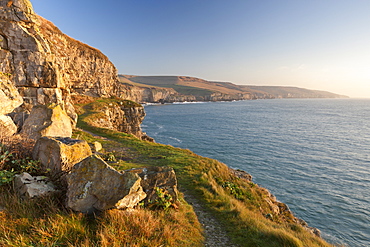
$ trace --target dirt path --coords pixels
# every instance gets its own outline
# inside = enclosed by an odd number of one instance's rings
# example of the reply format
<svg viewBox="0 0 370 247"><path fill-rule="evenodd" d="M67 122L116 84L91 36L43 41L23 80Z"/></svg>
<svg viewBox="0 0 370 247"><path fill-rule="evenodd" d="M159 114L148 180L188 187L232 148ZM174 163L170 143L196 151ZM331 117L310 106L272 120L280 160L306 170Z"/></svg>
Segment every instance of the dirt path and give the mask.
<svg viewBox="0 0 370 247"><path fill-rule="evenodd" d="M230 240L222 226L217 220L217 219L204 209L202 205L198 202L196 198L183 191L185 199L189 204L193 206L194 211L196 214L200 223L201 223L204 229L205 233L205 246L210 247L236 247L238 245L232 244Z"/></svg>

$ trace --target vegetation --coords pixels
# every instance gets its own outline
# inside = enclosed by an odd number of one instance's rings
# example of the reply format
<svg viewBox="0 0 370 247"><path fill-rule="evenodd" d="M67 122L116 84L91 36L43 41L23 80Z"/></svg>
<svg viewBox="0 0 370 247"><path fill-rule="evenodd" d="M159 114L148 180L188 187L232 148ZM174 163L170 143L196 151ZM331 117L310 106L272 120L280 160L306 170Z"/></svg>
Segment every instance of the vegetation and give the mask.
<svg viewBox="0 0 370 247"><path fill-rule="evenodd" d="M156 211L140 208L132 212L116 210L109 210L97 216L89 216L72 212L64 208L58 198L48 197L36 200L26 201L20 201L8 187L0 186L0 205L4 206L7 210L0 212L0 246L12 246L16 247L23 246L82 246L86 247L101 246L131 246L135 247L144 246L201 246L203 238L200 230L200 226L190 206L183 201L177 210Z"/></svg>
<svg viewBox="0 0 370 247"><path fill-rule="evenodd" d="M158 198L153 201L149 201L148 206L150 208L157 209L161 209L165 210L169 209L172 204L173 199L171 195L166 190L156 187L154 187L157 197Z"/></svg>
<svg viewBox="0 0 370 247"><path fill-rule="evenodd" d="M114 157L109 164L119 170L137 167L160 166L168 166L173 167L178 177L179 189L197 199L209 212L215 216L226 230L232 241L239 246L290 246L294 247L309 246L332 246L321 239L309 233L287 216L274 214L266 200L268 196L266 190L246 180L240 179L230 173L226 165L215 160L199 156L190 151L156 143L142 141L130 135L106 129L93 127L90 122L94 120L94 114L99 114L96 110L105 102L99 101L78 105L78 110L80 114L78 127L85 130L75 131L74 136L89 142L98 141L102 143L107 158ZM63 207L61 198L53 197L22 202L17 198L9 185L1 185L0 190L0 206L7 209L0 213L0 246L203 246L203 239L201 227L191 206L186 203L181 194L176 207L170 207L170 199L164 190L156 189L158 199L146 208L140 207L136 210L131 212L116 210L109 210L93 217L73 212Z"/></svg>
<svg viewBox="0 0 370 247"><path fill-rule="evenodd" d="M32 148L35 142L32 140L24 138L18 136L13 138L0 138L0 186L2 185L9 184L13 181L15 174L25 172L32 174L42 174L40 167L39 162L31 159Z"/></svg>
<svg viewBox="0 0 370 247"><path fill-rule="evenodd" d="M2 77L6 77L9 78L13 75L9 73L0 72L0 78Z"/></svg>
<svg viewBox="0 0 370 247"><path fill-rule="evenodd" d="M78 124L79 127L106 139L100 140L107 152L115 152L116 163L110 164L119 170L147 166L169 166L174 168L178 177L180 191L185 191L198 199L209 211L215 215L227 230L229 235L233 241L241 246L330 246L328 243L306 231L299 225L293 222L293 218L283 215L276 215L265 200L268 196L265 189L261 188L253 183L238 178L232 175L226 165L215 160L199 156L190 151L156 143L142 141L130 135L106 129L93 127L90 123L94 118L94 113L89 111L95 103L93 102L80 107L81 113ZM96 137L83 131L79 131L75 134L88 141L98 140ZM272 219L265 215L273 215Z"/></svg>
<svg viewBox="0 0 370 247"><path fill-rule="evenodd" d="M11 182L15 174L25 171L35 174L40 174L39 163L30 159L32 151L33 141L24 139L20 137L0 139L0 242L0 246L87 246L131 246L135 247L144 246L202 246L203 238L201 227L191 206L186 203L181 195L176 208L170 208L168 193L160 189L156 190L158 198L146 208L140 207L133 211L108 210L98 215L90 216L73 212L63 206L63 197L53 196L26 201L20 200L13 190ZM111 159L111 153L107 151L107 157Z"/></svg>
<svg viewBox="0 0 370 247"><path fill-rule="evenodd" d="M210 90L194 87L180 85L176 85L176 84L174 85L159 85L157 86L171 88L175 89L178 93L185 95L202 96L206 96L210 95L215 92Z"/></svg>

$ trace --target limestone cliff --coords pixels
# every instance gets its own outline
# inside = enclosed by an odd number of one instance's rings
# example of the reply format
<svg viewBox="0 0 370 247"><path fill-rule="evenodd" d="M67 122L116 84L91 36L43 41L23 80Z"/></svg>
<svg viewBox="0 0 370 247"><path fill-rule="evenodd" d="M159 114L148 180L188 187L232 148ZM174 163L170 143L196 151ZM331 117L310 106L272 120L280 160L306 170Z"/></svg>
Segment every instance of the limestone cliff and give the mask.
<svg viewBox="0 0 370 247"><path fill-rule="evenodd" d="M0 0L0 75L6 75L9 83L17 88L24 101L22 106L13 112L13 119L25 118L24 112L29 113L34 105L40 105L59 104L75 124L78 119L70 95L82 94L97 97L109 97L115 95L135 100L139 98L138 94L144 95L146 92L136 92L129 88L121 87L118 94L118 77L116 68L108 58L98 50L80 42L62 33L54 24L35 14L29 0ZM141 115L133 109L129 114L139 114L138 116L132 115L131 118L137 118L136 124L140 124ZM18 100L13 108L6 113L12 112L14 108L19 106ZM18 117L19 112L23 113L22 117ZM141 128L137 126L131 129Z"/></svg>
<svg viewBox="0 0 370 247"><path fill-rule="evenodd" d="M148 102L157 102L155 103L163 102L163 100L169 98L173 95L177 95L178 94L174 89L170 88L162 88L146 86L138 86L132 85L128 83L120 83L117 85L117 89L116 93L119 98L131 100L137 102L143 103Z"/></svg>
<svg viewBox="0 0 370 247"><path fill-rule="evenodd" d="M25 108L38 104L56 103L62 105L73 119L75 117L73 108L70 104L69 94L74 92L88 94L96 96L110 96L117 79L117 71L113 64L99 51L65 35L50 22L36 15L33 11L31 3L27 0L16 0L12 1L0 0L0 28L0 68L2 72L10 75L11 79L17 87L25 102Z"/></svg>
<svg viewBox="0 0 370 247"><path fill-rule="evenodd" d="M175 102L194 101L199 100L195 96L191 95L185 95L178 92L172 88L161 87L135 83L129 80L134 76L126 75L119 75L119 79L120 83L118 83L116 92L117 96L123 99L126 99L142 103L162 103L166 102L170 103Z"/></svg>
<svg viewBox="0 0 370 247"><path fill-rule="evenodd" d="M128 104L127 101L107 100L106 99L105 103L100 103L98 108L94 109L101 113L94 116L94 120L90 125L97 127L101 127L119 131L121 132L130 133L140 138L144 135L141 130L140 125L144 119L145 115L144 109L141 105L133 103L134 104Z"/></svg>
<svg viewBox="0 0 370 247"><path fill-rule="evenodd" d="M153 142L154 140L143 132L140 126L145 116L145 112L143 106L135 102L127 100L122 100L119 98L111 98L107 99L88 97L90 96L73 95L72 99L78 108L77 108L80 115L80 121L82 126L91 125L89 126L95 127L109 129L134 135L140 139Z"/></svg>

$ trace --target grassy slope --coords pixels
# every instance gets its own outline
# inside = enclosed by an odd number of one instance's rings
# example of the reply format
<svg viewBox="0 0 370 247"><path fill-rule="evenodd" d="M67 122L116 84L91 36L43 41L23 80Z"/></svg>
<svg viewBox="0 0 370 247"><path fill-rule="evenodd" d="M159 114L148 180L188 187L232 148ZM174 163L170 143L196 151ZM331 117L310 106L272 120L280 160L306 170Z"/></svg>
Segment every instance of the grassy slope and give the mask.
<svg viewBox="0 0 370 247"><path fill-rule="evenodd" d="M82 114L79 119L79 127L106 138L102 142L105 149L114 153L119 162L111 165L118 169L126 169L134 167L153 166L170 166L174 168L178 177L179 188L192 194L202 202L208 210L218 218L225 228L233 241L241 246L331 246L323 240L310 234L300 226L292 222L292 220L281 215L274 215L273 220L266 219L264 215L273 214L265 199L266 195L265 190L252 183L239 179L231 174L226 165L215 160L199 156L188 150L181 149L166 145L141 141L131 136L110 130L92 127L88 122L94 119L92 112L85 112L80 108ZM93 142L94 137L80 131L79 136ZM230 190L225 184L231 184L234 190ZM89 105L83 109L95 108Z"/></svg>
<svg viewBox="0 0 370 247"><path fill-rule="evenodd" d="M73 247L78 246L91 247L130 246L134 247L145 246L202 246L202 238L200 226L190 206L183 201L178 210L159 211L153 211L146 209L141 209L131 212L116 210L108 210L97 216L91 217L78 213L72 212L64 208L56 197L52 197L28 201L20 201L9 188L2 186L0 190L0 202L7 210L0 212L0 246L12 246L16 247L25 246L37 246L41 247L50 246L68 246Z"/></svg>
<svg viewBox="0 0 370 247"><path fill-rule="evenodd" d="M266 214L273 214L265 200L267 196L265 190L252 183L233 176L226 165L215 160L199 156L188 150L181 149L170 146L142 141L130 135L106 129L92 127L89 122L94 120L94 116L102 105L112 103L113 99L93 101L77 108L80 115L78 124L79 128L92 132L94 136L83 131L75 131L74 136L89 142L99 140L103 145L105 151L114 154L118 162L110 164L119 170L136 167L159 166L169 166L174 168L178 177L179 190L193 195L211 213L217 217L234 243L244 246L330 246L321 239L309 233L300 226L292 222L291 218L280 215L273 215L272 220L264 218ZM88 217L64 208L60 198L56 197L46 198L25 202L18 199L10 187L0 186L0 206L5 207L5 211L0 212L0 246L185 246L202 246L204 241L201 228L192 209L181 196L178 205L178 209L171 209L164 211L152 211L144 208L133 212L110 210L94 217ZM127 101L127 105L133 104Z"/></svg>

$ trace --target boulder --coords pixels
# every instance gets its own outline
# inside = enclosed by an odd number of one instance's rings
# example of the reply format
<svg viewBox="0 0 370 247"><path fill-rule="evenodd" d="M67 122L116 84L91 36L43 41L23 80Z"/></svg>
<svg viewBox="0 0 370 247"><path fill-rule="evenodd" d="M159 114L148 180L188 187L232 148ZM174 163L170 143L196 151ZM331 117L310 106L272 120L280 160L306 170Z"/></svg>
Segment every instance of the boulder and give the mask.
<svg viewBox="0 0 370 247"><path fill-rule="evenodd" d="M121 173L115 170L99 157L95 155L92 155L74 166L66 176L67 184L68 188L66 196L67 198L66 205L71 209L85 213L91 213L95 211L99 211L114 208L122 209L127 208L132 208L145 198L146 194L144 193L140 184L141 179L136 173L126 172Z"/></svg>
<svg viewBox="0 0 370 247"><path fill-rule="evenodd" d="M240 179L241 179L247 182L252 182L252 175L251 175L248 173L242 170L238 169L228 168L230 173L239 178Z"/></svg>
<svg viewBox="0 0 370 247"><path fill-rule="evenodd" d="M92 154L91 150L87 142L82 140L78 140L67 137L41 137L36 143L33 150L33 158L40 161L42 165L45 170L49 169L52 175L57 177L63 173L69 171L77 163L81 161L86 158Z"/></svg>
<svg viewBox="0 0 370 247"><path fill-rule="evenodd" d="M17 131L17 127L14 123L12 119L8 116L2 115L0 115L0 137L6 137L14 135Z"/></svg>
<svg viewBox="0 0 370 247"><path fill-rule="evenodd" d="M273 214L277 215L280 214L280 210L279 206L278 206L272 202L269 198L264 198L265 200L268 204Z"/></svg>
<svg viewBox="0 0 370 247"><path fill-rule="evenodd" d="M36 176L34 177L29 174L25 172L23 173L15 176L14 182L14 186L15 190L21 198L25 199L29 199L48 195L58 192L52 182L49 181L47 177L43 176Z"/></svg>
<svg viewBox="0 0 370 247"><path fill-rule="evenodd" d="M72 125L70 119L64 110L58 105L44 106L46 105L38 105L33 108L29 116L25 121L23 125L21 133L32 139L37 139L43 136L64 137L72 137Z"/></svg>
<svg viewBox="0 0 370 247"><path fill-rule="evenodd" d="M93 152L96 153L94 152L99 152L103 148L101 143L96 141L92 143L91 142L90 146Z"/></svg>
<svg viewBox="0 0 370 247"><path fill-rule="evenodd" d="M6 115L11 117L14 123L17 127L19 132L25 121L28 117L29 116L29 112L24 110L19 107L20 108L15 109L12 113Z"/></svg>
<svg viewBox="0 0 370 247"><path fill-rule="evenodd" d="M166 191L170 194L174 203L178 199L177 180L175 172L172 167L149 167L145 168L136 168L125 171L128 172L137 173L141 178L141 185L143 189L147 195L146 201L155 201L157 198L155 187L157 187Z"/></svg>
<svg viewBox="0 0 370 247"><path fill-rule="evenodd" d="M12 112L12 111L23 103L23 100L14 84L10 81L9 77L11 76L7 75L6 75L2 72L0 72L0 106L1 104L0 111L0 115L5 115Z"/></svg>

